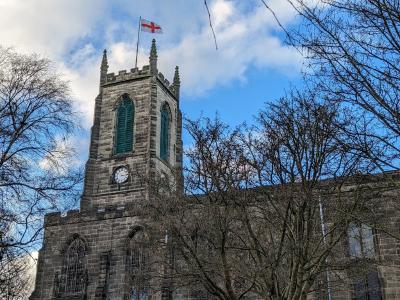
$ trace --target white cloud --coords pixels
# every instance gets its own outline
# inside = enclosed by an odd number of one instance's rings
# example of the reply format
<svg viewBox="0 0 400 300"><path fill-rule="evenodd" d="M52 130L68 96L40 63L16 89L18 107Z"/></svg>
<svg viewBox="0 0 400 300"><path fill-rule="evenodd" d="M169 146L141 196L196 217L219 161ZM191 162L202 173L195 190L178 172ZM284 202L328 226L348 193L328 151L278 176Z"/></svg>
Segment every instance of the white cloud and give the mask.
<svg viewBox="0 0 400 300"><path fill-rule="evenodd" d="M182 72L183 92L198 95L203 93L217 85L226 84L236 80L244 80L246 71L251 67L259 68L276 69L286 73L296 72L300 69L301 59L299 55L294 49L284 46L278 38L270 33L277 28L275 21L271 21L271 17L264 7L259 7L247 13L238 10L231 1L223 0L216 0L211 7L212 15L219 47L217 52L213 47L213 41L209 26L204 23L200 33L196 35L188 35L182 38L180 43L168 49L161 49L159 56L161 64L161 70L167 70L170 75L174 65L181 65ZM276 4L282 22L287 22L294 14L288 5ZM271 5L283 2L272 1Z"/></svg>
<svg viewBox="0 0 400 300"><path fill-rule="evenodd" d="M100 74L99 69L101 57L90 56L74 69L63 61L58 64L58 68L63 75L64 79L69 81L72 89L72 95L74 99L74 110L82 114L82 125L86 128L90 128L93 120L94 102L99 89L99 78Z"/></svg>
<svg viewBox="0 0 400 300"><path fill-rule="evenodd" d="M114 43L110 46L108 56L109 65L110 67L109 72L113 72L118 73L119 70L129 70L134 67L136 51L136 45L133 43L125 43L119 42L121 43ZM147 53L150 50L141 48L138 54L138 67L145 65L149 63L149 59Z"/></svg>
<svg viewBox="0 0 400 300"><path fill-rule="evenodd" d="M41 169L50 171L56 174L65 174L69 169L79 165L81 162L74 158L71 161L71 154L75 153L75 146L80 144L75 135L67 139L58 138L55 145L54 150L43 158L38 164Z"/></svg>
<svg viewBox="0 0 400 300"><path fill-rule="evenodd" d="M218 27L226 23L227 23L228 19L233 16L234 10L233 2L230 2L222 0L217 0L213 5L211 10L211 14L213 19L214 26L218 29Z"/></svg>
<svg viewBox="0 0 400 300"><path fill-rule="evenodd" d="M15 0L2 0L0 3L0 10L2 13L0 20L0 39L2 42L15 47L20 51L29 52L34 51L50 57L57 60L68 48L74 44L77 39L90 34L93 25L101 16L105 7L105 0L87 0L83 1L79 0L37 0L33 1Z"/></svg>
<svg viewBox="0 0 400 300"><path fill-rule="evenodd" d="M95 29L95 25L100 21L106 7L106 0L36 0L32 1L16 0L0 0L0 9L2 16L0 20L0 40L3 46L14 47L17 51L25 53L35 52L54 61L66 80L71 82L72 91L76 100L75 107L84 115L83 124L87 127L91 123L94 99L98 90L96 83L98 79L99 67L97 63L99 54L90 43L85 44L72 55L72 66L64 58L79 41L92 35Z"/></svg>
<svg viewBox="0 0 400 300"><path fill-rule="evenodd" d="M29 279L27 283L29 284L26 288L26 295L28 295L28 296L32 293L34 289L36 273L37 269L38 251L34 251L29 254L27 254L22 258L27 261L28 266L26 275Z"/></svg>
<svg viewBox="0 0 400 300"><path fill-rule="evenodd" d="M274 69L288 74L300 68L301 60L297 52L284 46L273 33L278 27L270 12L257 0L253 3L234 0L220 0L208 1L217 37L219 49L215 50L212 34L208 24L208 16L202 1L195 2L183 0L161 2L156 0L142 1L137 0L127 3L123 0L108 2L104 0L36 0L32 1L14 0L0 0L0 10L2 14L0 21L0 40L7 46L14 46L20 51L28 52L35 51L56 61L60 70L71 83L74 96L76 109L82 112L84 119L83 125L88 129L92 122L94 99L98 93L99 71L102 51L101 47L108 47L110 72L117 72L122 69L129 69L134 67L137 18L139 14L162 25L165 33L156 37L159 45L159 69L171 80L175 65L181 66L182 89L184 96L198 96L217 86L246 80L246 71L252 68ZM282 22L287 23L294 18L294 13L287 1L277 0L270 0L269 4L273 7ZM147 63L151 36L143 33L139 57L139 66Z"/></svg>

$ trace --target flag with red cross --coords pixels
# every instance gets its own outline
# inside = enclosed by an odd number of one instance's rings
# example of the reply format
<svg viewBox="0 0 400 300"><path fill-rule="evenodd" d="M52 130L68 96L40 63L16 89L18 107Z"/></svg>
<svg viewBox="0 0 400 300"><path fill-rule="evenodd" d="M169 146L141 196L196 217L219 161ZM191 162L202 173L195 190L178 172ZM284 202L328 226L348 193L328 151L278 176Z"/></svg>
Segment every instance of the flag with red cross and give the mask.
<svg viewBox="0 0 400 300"><path fill-rule="evenodd" d="M151 21L145 20L146 19L141 19L141 31L143 31L153 33L162 33L162 28L157 24Z"/></svg>

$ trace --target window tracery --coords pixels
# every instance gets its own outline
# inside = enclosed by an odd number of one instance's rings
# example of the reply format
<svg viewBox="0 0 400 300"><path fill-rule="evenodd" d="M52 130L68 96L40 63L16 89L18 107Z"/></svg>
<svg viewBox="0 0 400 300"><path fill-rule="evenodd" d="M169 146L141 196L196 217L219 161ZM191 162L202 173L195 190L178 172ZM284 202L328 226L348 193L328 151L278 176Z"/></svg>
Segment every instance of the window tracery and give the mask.
<svg viewBox="0 0 400 300"><path fill-rule="evenodd" d="M60 280L59 292L67 294L79 294L85 291L87 281L87 275L85 261L86 252L86 248L84 242L79 238L75 238L69 245L65 255L63 268Z"/></svg>
<svg viewBox="0 0 400 300"><path fill-rule="evenodd" d="M373 234L372 228L364 224L359 225L357 224L351 223L348 230L349 246L350 256L353 258L373 258L375 255L375 250Z"/></svg>
<svg viewBox="0 0 400 300"><path fill-rule="evenodd" d="M148 244L148 239L143 230L138 230L129 241L128 249L128 261L130 281L130 300L146 300L151 299L150 286L150 254Z"/></svg>
<svg viewBox="0 0 400 300"><path fill-rule="evenodd" d="M352 259L363 260L374 259L375 255L375 248L373 232L372 228L365 224L360 224L350 223L348 231L349 254ZM354 293L355 291L354 299L361 300L382 300L380 282L377 270L370 270L364 274L360 274L354 283Z"/></svg>

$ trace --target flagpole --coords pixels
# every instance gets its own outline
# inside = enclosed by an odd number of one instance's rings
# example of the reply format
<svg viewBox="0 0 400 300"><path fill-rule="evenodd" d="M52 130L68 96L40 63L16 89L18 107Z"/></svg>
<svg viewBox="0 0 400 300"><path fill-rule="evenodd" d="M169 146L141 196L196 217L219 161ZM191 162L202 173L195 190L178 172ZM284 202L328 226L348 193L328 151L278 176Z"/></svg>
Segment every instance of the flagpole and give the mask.
<svg viewBox="0 0 400 300"><path fill-rule="evenodd" d="M141 15L139 18L139 22L138 31L137 38L136 53L135 64L135 68L137 68L138 53L139 41L140 37L141 23Z"/></svg>

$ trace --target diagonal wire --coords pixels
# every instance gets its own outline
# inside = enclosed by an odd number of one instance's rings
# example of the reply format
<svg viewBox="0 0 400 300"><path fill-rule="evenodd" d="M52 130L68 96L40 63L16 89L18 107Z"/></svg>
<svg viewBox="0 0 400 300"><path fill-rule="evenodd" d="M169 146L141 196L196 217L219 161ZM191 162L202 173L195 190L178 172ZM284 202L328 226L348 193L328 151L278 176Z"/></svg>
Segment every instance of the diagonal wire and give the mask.
<svg viewBox="0 0 400 300"><path fill-rule="evenodd" d="M266 0L260 0L266 8L273 16L278 25L285 33L289 40L290 42L292 39L290 34L282 24L277 16L275 12L265 1Z"/></svg>
<svg viewBox="0 0 400 300"><path fill-rule="evenodd" d="M218 50L217 40L216 37L215 33L211 20L211 15L207 4L207 0L204 0L204 3L208 14L209 20L209 25L212 31L214 39L216 50Z"/></svg>
<svg viewBox="0 0 400 300"><path fill-rule="evenodd" d="M287 38L288 44L296 49L299 54L303 56L303 54L299 48L300 47L297 47L294 40L292 36L289 32L283 25L280 21L274 10L264 1L266 0L260 0L268 11L272 14L279 27L283 30ZM293 7L293 5L291 1L288 2L292 4Z"/></svg>

